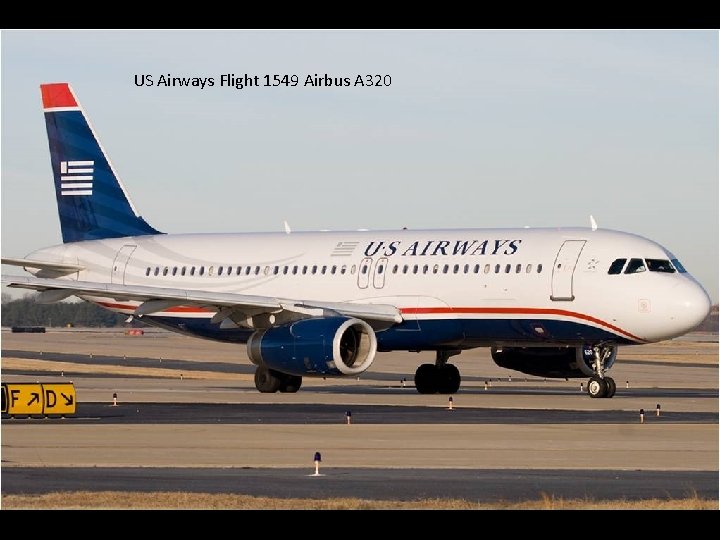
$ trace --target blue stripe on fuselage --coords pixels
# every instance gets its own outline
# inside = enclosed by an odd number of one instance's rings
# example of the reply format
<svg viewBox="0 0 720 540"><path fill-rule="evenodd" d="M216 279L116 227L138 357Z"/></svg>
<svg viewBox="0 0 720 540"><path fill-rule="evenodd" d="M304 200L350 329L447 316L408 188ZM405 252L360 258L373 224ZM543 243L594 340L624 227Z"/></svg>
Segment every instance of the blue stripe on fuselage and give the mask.
<svg viewBox="0 0 720 540"><path fill-rule="evenodd" d="M609 341L621 344L630 344L635 343L626 338L602 329L576 322L547 319L425 319L419 321L419 331L417 321L407 321L386 330L377 332L378 351L403 350L435 350L439 348L470 348L500 341L527 342L529 346L545 342L552 343L564 342L571 343ZM150 316L146 315L141 320L153 325L194 336L218 341L244 344L255 330L245 328L220 328L220 325L211 323L209 318L203 318Z"/></svg>

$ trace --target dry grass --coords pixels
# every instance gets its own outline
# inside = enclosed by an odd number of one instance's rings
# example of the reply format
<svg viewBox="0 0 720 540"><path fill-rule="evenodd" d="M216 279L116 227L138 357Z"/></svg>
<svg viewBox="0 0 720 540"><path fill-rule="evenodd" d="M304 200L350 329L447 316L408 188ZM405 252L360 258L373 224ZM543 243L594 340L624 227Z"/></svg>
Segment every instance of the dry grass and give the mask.
<svg viewBox="0 0 720 540"><path fill-rule="evenodd" d="M77 373L110 374L124 376L132 376L159 377L179 379L181 375L187 379L215 379L249 381L253 380L253 376L245 374L216 372L195 370L190 371L184 370L148 367L140 367L115 365L83 364L79 363L2 357L2 368L6 370L39 371L48 371L60 373L61 371Z"/></svg>
<svg viewBox="0 0 720 540"><path fill-rule="evenodd" d="M27 495L2 495L2 509L245 509L249 510L262 509L282 510L293 509L325 509L348 510L381 509L436 509L440 510L517 509L565 509L655 509L718 510L718 501L701 498L695 495L680 499L616 500L566 499L544 494L540 499L516 502L482 503L458 499L426 499L410 501L382 501L347 498L319 499L291 499L258 497L230 494L185 493L166 492L144 493L116 492L64 492L33 496Z"/></svg>

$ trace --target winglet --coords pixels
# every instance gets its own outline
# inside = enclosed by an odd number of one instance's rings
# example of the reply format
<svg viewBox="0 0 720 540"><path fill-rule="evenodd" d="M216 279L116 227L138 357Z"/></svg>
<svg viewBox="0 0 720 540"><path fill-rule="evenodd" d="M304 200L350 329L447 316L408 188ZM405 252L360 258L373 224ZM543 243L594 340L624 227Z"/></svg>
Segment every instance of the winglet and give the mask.
<svg viewBox="0 0 720 540"><path fill-rule="evenodd" d="M598 227L596 222L593 216L591 214L590 217L591 227L592 231L596 231Z"/></svg>
<svg viewBox="0 0 720 540"><path fill-rule="evenodd" d="M284 227L286 234L290 234L291 233L291 229L287 221L284 221Z"/></svg>

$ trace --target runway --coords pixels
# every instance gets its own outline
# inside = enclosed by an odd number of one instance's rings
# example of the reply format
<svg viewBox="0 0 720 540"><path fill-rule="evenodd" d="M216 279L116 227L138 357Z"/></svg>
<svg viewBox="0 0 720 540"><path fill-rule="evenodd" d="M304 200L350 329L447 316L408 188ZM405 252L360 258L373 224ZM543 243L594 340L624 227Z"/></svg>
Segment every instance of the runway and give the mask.
<svg viewBox="0 0 720 540"><path fill-rule="evenodd" d="M614 399L590 399L579 387L580 382L529 377L497 367L485 349L467 351L454 359L464 379L449 411L448 395L417 395L412 382L414 369L428 357L412 353L381 354L369 371L356 378L306 379L298 394L260 394L254 389L252 370L242 348L153 331L138 339L113 331L66 331L20 335L3 333L3 382L74 382L77 392L78 414L64 419L2 419L2 493L45 493L58 490L193 491L279 497L355 497L375 499L462 498L486 502L533 499L545 494L560 497L627 499L682 497L695 493L703 497L718 499L718 381L717 342L680 341L623 349L611 374L619 385ZM323 477L310 477L314 452L323 452ZM645 409L644 424L639 423L639 409ZM117 392L119 405L113 407L111 396Z"/></svg>
<svg viewBox="0 0 720 540"><path fill-rule="evenodd" d="M640 416L635 411L615 410L596 411L455 407L450 411L448 407L373 405L360 405L288 403L261 404L255 403L220 404L208 403L142 403L121 404L116 406L104 403L79 403L76 415L62 420L45 420L61 422L65 425L170 424L292 424L334 425L346 423L349 411L351 424L377 425L442 424L637 424ZM644 421L648 424L718 424L718 415L710 412L666 412L657 417L655 410L648 410ZM33 425L45 421L39 418L18 417L7 421L15 425Z"/></svg>
<svg viewBox="0 0 720 540"><path fill-rule="evenodd" d="M322 467L320 477L313 476L314 468L303 469L271 468L258 469L216 468L13 468L3 470L3 494L36 494L60 491L113 491L231 493L257 496L291 498L357 498L373 500L406 500L451 498L482 502L540 499L545 493L564 498L617 499L680 498L695 495L705 498L717 498L718 472L708 471L544 470L507 469L503 470L472 469L375 469Z"/></svg>

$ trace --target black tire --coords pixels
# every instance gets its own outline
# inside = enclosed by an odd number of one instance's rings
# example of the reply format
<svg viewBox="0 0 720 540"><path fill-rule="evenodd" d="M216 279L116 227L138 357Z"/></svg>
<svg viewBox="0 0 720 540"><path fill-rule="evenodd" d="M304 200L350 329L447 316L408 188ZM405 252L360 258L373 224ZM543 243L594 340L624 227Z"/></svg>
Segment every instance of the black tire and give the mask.
<svg viewBox="0 0 720 540"><path fill-rule="evenodd" d="M438 375L436 366L433 364L422 364L417 368L414 379L416 390L421 394L432 394L437 393L438 389L437 384Z"/></svg>
<svg viewBox="0 0 720 540"><path fill-rule="evenodd" d="M279 373L269 369L264 366L258 366L255 372L255 376L254 377L256 389L262 393L274 393L279 390L283 381Z"/></svg>
<svg viewBox="0 0 720 540"><path fill-rule="evenodd" d="M608 391L608 385L605 379L601 378L597 376L593 376L588 380L587 387L587 391L588 395L592 398L602 398L606 396Z"/></svg>
<svg viewBox="0 0 720 540"><path fill-rule="evenodd" d="M279 389L280 393L296 393L300 388L302 384L302 376L286 375Z"/></svg>
<svg viewBox="0 0 720 540"><path fill-rule="evenodd" d="M616 391L616 384L613 378L609 377L605 377L604 381L605 380L608 387L608 390L605 396L607 398L611 398L615 395Z"/></svg>
<svg viewBox="0 0 720 540"><path fill-rule="evenodd" d="M442 394L456 394L459 388L461 381L461 377L459 371L455 365L451 364L446 364L437 370L438 382L438 392Z"/></svg>

